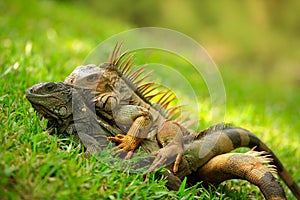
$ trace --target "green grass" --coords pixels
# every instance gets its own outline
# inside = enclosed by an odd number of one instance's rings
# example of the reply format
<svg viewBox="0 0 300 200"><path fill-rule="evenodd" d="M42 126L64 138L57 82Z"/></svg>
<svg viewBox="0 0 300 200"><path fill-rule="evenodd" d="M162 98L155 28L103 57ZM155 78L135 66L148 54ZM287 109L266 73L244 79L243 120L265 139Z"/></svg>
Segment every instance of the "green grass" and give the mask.
<svg viewBox="0 0 300 200"><path fill-rule="evenodd" d="M3 11L0 16L0 80L1 84L0 93L0 144L0 190L2 199L67 199L71 197L75 199L151 199L158 199L162 198L173 199L192 199L195 195L199 198L216 199L239 199L251 197L261 199L262 197L258 189L246 182L236 181L227 182L215 190L206 190L194 187L187 189L181 188L179 192L168 191L163 180L155 180L153 173L148 181L144 181L144 177L137 174L122 173L100 163L96 160L86 160L81 146L72 140L50 135L44 131L46 122L38 118L25 97L25 90L33 84L44 81L61 81L77 66L81 64L89 52L100 42L113 34L128 29L131 25L124 25L120 22L91 13L86 9L75 4L52 1L1 1L0 7ZM283 87L276 83L264 81L262 77L257 77L255 73L244 74L225 67L221 68L227 93L227 104L226 121L250 129L272 148L287 168L298 184L300 183L300 164L299 133L300 128L299 119L300 109L298 105L300 101L300 95L293 86ZM208 96L198 101L205 103L210 101ZM206 126L210 121L203 119L201 125ZM203 118L207 117L205 110L200 113ZM198 86L197 80L192 80L193 85ZM293 199L292 195L288 192L288 198Z"/></svg>

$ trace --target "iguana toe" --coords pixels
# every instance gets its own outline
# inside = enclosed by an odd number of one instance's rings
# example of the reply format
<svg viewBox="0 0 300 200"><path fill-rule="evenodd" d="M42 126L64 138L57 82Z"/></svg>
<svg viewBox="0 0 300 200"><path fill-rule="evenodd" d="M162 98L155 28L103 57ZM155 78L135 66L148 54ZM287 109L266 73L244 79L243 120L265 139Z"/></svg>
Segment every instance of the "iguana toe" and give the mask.
<svg viewBox="0 0 300 200"><path fill-rule="evenodd" d="M108 139L114 142L121 143L115 147L113 148L115 149L119 149L116 151L116 155L117 154L127 151L128 152L126 156L125 155L125 159L130 159L132 156L134 151L138 148L140 144L143 140L143 138L139 138L128 135L117 135L114 137L108 137Z"/></svg>
<svg viewBox="0 0 300 200"><path fill-rule="evenodd" d="M122 143L125 136L126 135L117 134L119 135L117 135L113 137L108 137L108 140L119 143Z"/></svg>
<svg viewBox="0 0 300 200"><path fill-rule="evenodd" d="M178 154L174 163L173 170L174 173L176 174L178 170L179 165L181 161L183 154L181 153L179 154Z"/></svg>
<svg viewBox="0 0 300 200"><path fill-rule="evenodd" d="M152 155L155 155L156 157L149 169L149 171L152 171L160 167L165 164L166 165L168 165L174 162L173 171L175 174L178 170L178 167L181 161L183 154L183 148L181 148L178 144L177 146L175 142L174 144L167 145L167 146L163 148L158 151L152 153Z"/></svg>

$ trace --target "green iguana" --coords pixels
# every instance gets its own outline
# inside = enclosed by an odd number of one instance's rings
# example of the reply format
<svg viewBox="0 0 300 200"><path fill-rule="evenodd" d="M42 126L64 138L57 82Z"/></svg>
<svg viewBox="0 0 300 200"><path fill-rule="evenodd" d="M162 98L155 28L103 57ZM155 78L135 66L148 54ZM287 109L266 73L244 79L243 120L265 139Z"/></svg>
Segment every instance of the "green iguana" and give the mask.
<svg viewBox="0 0 300 200"><path fill-rule="evenodd" d="M168 185L171 189L178 189L181 179L186 176L188 177L188 183L192 184L196 181L206 181L210 183L217 184L225 180L232 178L242 178L258 186L264 195L266 199L285 199L285 195L281 186L270 172L272 169L263 165L266 161L272 165L276 166L279 175L291 190L298 200L300 197L300 190L274 153L252 133L244 129L230 126L217 125L200 132L196 138L184 153L182 160L179 165L178 171L175 176L170 170L163 174L167 177ZM51 130L56 127L59 134L69 133L65 135L81 132L86 134L79 138L89 152L95 152L107 144L106 136L107 137L125 133L110 121L105 121L103 116L95 114L86 103L84 99L77 90L63 83L41 83L27 89L26 96L38 113L41 113L48 121L48 128ZM272 161L266 158L259 153L239 154L226 154L239 147L247 147L251 148L256 147L256 150L261 151L267 154L271 155ZM156 151L160 148L155 138L150 139L144 139L141 145L141 149L146 152L151 152ZM72 98L77 98L76 105L72 105ZM74 118L73 112L78 112L81 114ZM98 126L93 122L97 121ZM166 166L170 169L173 166Z"/></svg>
<svg viewBox="0 0 300 200"><path fill-rule="evenodd" d="M150 169L150 171L164 164L168 160L175 159L173 171L176 173L184 151L184 144L194 139L195 133L176 121L172 120L172 115L178 107L167 110L168 105L175 99L170 91L159 91L156 93L151 93L158 87L152 87L155 82L149 82L141 85L142 81L149 76L149 73L143 76L144 68L138 68L133 67L132 54L123 59L127 55L126 52L118 56L121 46L117 44L108 61L98 66L92 65L81 66L77 68L65 79L65 83L73 86L77 88L85 89L96 95L91 101L94 103L97 111L114 121L122 130L127 131L127 135L118 135L113 137L109 137L110 140L120 143L117 147L121 149L116 152L129 151L125 159L129 159L142 141L146 138L157 137L159 143L162 148L157 152L153 152L157 157ZM156 103L151 103L150 98L160 97Z"/></svg>

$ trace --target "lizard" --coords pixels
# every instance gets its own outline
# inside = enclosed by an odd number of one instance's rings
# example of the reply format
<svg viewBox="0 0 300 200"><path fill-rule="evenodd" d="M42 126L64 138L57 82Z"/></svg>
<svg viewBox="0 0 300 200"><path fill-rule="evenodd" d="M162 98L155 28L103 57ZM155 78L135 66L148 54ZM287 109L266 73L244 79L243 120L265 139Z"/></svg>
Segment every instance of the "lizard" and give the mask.
<svg viewBox="0 0 300 200"><path fill-rule="evenodd" d="M158 157L154 162L151 169L163 164L171 159L175 160L173 171L176 173L184 151L184 144L192 140L196 136L194 131L188 129L184 126L173 119L175 110L180 107L171 108L167 110L168 105L175 99L171 92L167 90L158 92L154 94L150 93L159 87L152 87L155 82L150 82L141 84L144 79L149 77L151 73L145 75L139 79L142 75L144 71L143 67L136 69L133 65L132 59L133 53L126 58L127 52L125 52L119 56L118 55L122 46L117 43L107 62L103 63L98 66L91 64L77 67L65 80L64 82L77 88L89 89L96 95L92 100L95 105L97 110L102 114L110 117L110 120L114 120L116 124L128 130L126 135L118 135L113 137L109 137L110 140L120 143L116 148L120 148L117 152L129 151L125 159L129 159L142 141L146 138L156 136L159 143L163 148L158 152L152 153ZM157 97L161 95L158 101L154 103L150 101L153 97Z"/></svg>
<svg viewBox="0 0 300 200"><path fill-rule="evenodd" d="M241 147L247 147L251 148L256 147L256 151L263 151L270 155L273 160L270 164L276 166L279 175L291 190L297 199L300 199L300 190L280 161L272 151L258 138L252 133L244 129L232 126L219 124L211 127L200 132L184 154L182 161L179 166L178 173L174 174L170 171L164 174L167 178L167 185L172 189L178 189L180 184L180 180L187 176L190 182L203 180L217 184L224 180L237 177L245 179L257 185L261 190L267 199L276 199L273 195L281 197L277 199L284 199L284 192L279 184L266 168L260 169L263 162L256 160L260 158L248 159L246 155L226 154L234 149ZM64 83L40 83L29 88L26 92L26 96L38 113L41 113L48 121L49 128L52 132L55 126L58 133L62 134L73 126L74 121L73 116L73 109L76 109L83 113L80 121L86 135L80 139L85 138L82 142L85 147L91 152L95 149L100 150L94 147L108 145L104 137L121 134L125 134L117 126L106 121L98 116L97 121L102 128L96 130L91 132L89 121L96 120L89 116L86 121L84 115L89 112L89 107L84 105L73 107L71 98L75 95L61 95L64 94L71 94L75 89ZM141 144L141 149L147 152L157 151L160 147L155 140L145 139ZM62 107L64 107L65 112L56 112ZM106 132L101 135L99 131ZM207 153L204 149L211 150ZM78 99L82 102L84 99ZM260 163L259 165L254 163Z"/></svg>

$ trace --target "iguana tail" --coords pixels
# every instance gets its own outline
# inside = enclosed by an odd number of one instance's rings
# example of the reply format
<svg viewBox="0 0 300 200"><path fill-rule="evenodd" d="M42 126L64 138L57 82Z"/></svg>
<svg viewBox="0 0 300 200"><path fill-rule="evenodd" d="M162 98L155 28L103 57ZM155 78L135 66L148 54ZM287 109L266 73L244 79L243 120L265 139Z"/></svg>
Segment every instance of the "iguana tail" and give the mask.
<svg viewBox="0 0 300 200"><path fill-rule="evenodd" d="M250 151L244 154L240 153L232 153L222 154L215 157L210 160L202 167L197 171L197 177L202 177L204 181L213 184L218 184L226 180L235 178L239 178L247 180L253 184L259 187L266 199L271 200L284 200L286 199L284 191L280 183L276 181L276 179L272 173L271 173L274 169L270 165L266 167L265 163L269 163L271 159L265 156L261 156L262 152Z"/></svg>
<svg viewBox="0 0 300 200"><path fill-rule="evenodd" d="M209 160L217 155L227 153L235 149L240 147L244 147L255 148L256 151L263 151L270 155L273 160L270 164L276 166L279 175L295 196L296 198L300 200L300 190L298 186L277 157L266 144L265 144L257 137L252 133L245 129L223 124L218 124L207 129L199 133L198 139L197 139L187 148L185 156L184 156L188 163L191 171L195 171L202 166Z"/></svg>

